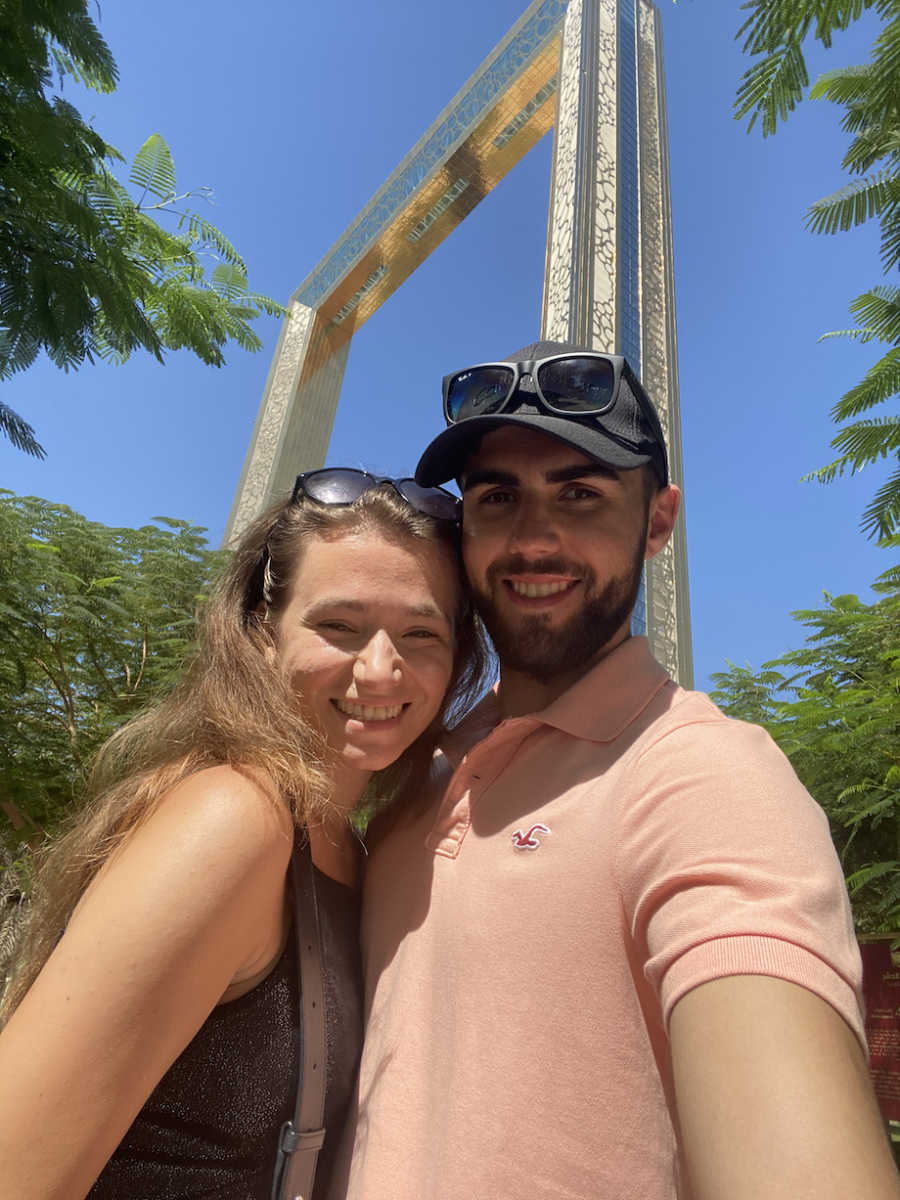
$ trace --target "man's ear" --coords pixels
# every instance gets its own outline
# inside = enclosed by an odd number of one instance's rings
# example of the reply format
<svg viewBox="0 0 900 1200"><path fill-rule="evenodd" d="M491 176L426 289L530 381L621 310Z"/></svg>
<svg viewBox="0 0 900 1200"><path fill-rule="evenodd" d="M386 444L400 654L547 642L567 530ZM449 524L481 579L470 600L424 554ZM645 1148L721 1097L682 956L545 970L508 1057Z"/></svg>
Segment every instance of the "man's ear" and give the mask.
<svg viewBox="0 0 900 1200"><path fill-rule="evenodd" d="M675 485L669 485L659 489L651 499L648 517L645 559L651 559L665 546L671 536L680 507L681 495L680 489Z"/></svg>

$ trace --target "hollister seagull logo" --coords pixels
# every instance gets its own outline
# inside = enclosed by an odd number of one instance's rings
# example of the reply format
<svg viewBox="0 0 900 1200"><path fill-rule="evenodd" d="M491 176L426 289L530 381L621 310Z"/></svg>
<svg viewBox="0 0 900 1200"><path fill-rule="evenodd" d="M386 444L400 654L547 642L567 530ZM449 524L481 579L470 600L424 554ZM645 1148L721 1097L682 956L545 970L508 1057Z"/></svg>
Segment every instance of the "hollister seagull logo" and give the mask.
<svg viewBox="0 0 900 1200"><path fill-rule="evenodd" d="M516 850L536 850L540 847L541 843L540 839L536 835L542 834L547 835L551 835L551 831L545 824L539 823L531 826L527 832L523 834L521 830L516 830L512 836L513 845Z"/></svg>

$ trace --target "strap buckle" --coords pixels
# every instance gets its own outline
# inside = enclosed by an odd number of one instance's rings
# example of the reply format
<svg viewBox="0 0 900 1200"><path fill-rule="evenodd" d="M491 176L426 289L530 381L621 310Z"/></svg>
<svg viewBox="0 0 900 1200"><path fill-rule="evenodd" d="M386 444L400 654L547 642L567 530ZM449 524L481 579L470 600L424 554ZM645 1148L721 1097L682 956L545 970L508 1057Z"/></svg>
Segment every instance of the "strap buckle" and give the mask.
<svg viewBox="0 0 900 1200"><path fill-rule="evenodd" d="M325 1128L305 1131L298 1131L292 1121L288 1121L282 1126L279 1137L279 1150L286 1155L291 1155L298 1151L319 1151L323 1144L326 1134Z"/></svg>

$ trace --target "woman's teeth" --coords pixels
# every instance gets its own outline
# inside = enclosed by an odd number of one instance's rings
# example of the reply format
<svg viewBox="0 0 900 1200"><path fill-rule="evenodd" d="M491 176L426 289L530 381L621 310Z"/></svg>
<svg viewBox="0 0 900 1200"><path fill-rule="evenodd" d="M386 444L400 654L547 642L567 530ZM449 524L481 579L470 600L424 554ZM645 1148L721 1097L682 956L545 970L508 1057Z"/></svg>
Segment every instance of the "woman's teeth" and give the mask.
<svg viewBox="0 0 900 1200"><path fill-rule="evenodd" d="M572 581L562 581L542 584L528 583L513 579L509 581L511 588L516 594L530 598L543 598L563 591L572 586Z"/></svg>
<svg viewBox="0 0 900 1200"><path fill-rule="evenodd" d="M344 714L358 719L374 721L391 719L400 715L404 707L402 704L390 706L370 706L348 701L335 700L334 705Z"/></svg>

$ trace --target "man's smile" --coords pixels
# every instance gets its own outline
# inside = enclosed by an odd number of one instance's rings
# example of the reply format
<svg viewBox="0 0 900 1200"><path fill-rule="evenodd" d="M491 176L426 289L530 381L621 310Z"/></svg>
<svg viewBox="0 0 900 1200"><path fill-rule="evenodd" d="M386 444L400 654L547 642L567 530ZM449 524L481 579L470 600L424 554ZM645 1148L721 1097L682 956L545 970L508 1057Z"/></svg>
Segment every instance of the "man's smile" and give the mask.
<svg viewBox="0 0 900 1200"><path fill-rule="evenodd" d="M572 590L577 585L578 581L573 579L555 580L550 581L546 580L535 581L515 577L503 581L516 595L531 598L544 598Z"/></svg>
<svg viewBox="0 0 900 1200"><path fill-rule="evenodd" d="M530 610L546 610L564 604L567 600L579 587L582 581L571 577L552 577L536 575L519 575L502 577L501 582L504 593L516 608Z"/></svg>

